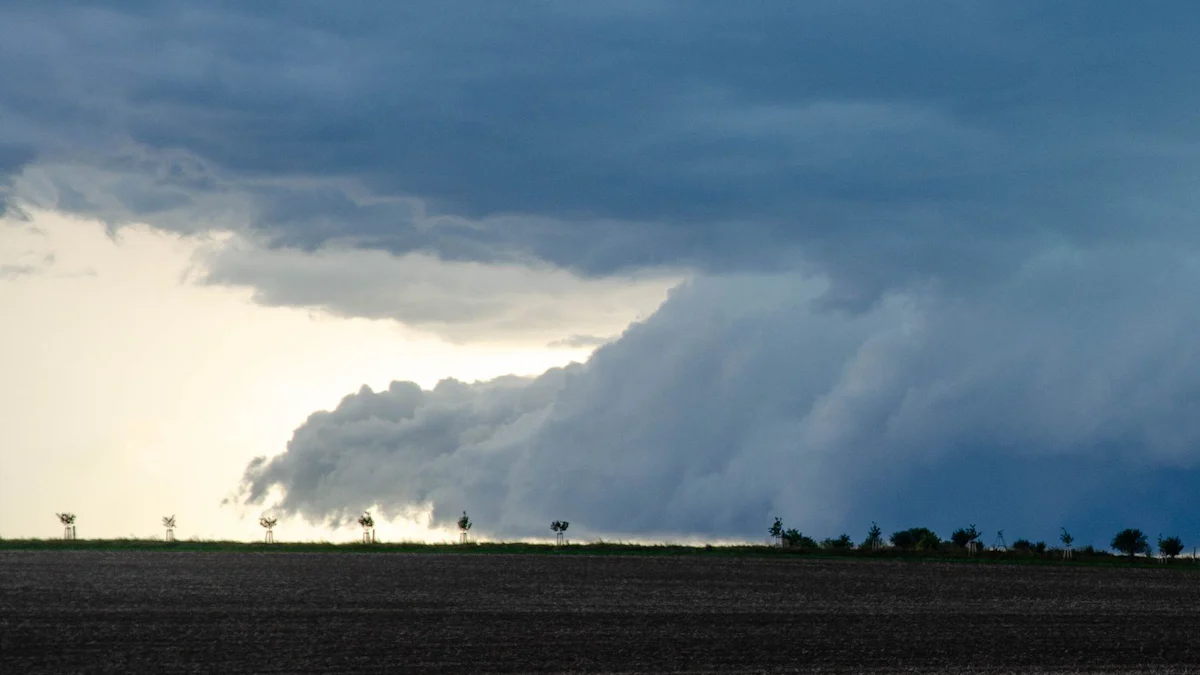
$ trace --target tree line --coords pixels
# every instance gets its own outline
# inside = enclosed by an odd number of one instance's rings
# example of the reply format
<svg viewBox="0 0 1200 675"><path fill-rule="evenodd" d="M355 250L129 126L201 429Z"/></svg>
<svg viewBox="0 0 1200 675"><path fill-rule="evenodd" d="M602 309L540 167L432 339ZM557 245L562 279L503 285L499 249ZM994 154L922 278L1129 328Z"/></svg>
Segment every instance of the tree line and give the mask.
<svg viewBox="0 0 1200 675"><path fill-rule="evenodd" d="M877 551L887 548L899 551L920 552L944 552L958 550L971 554L982 550L1012 552L1039 555L1058 552L1065 558L1072 558L1075 552L1085 555L1109 555L1108 551L1089 545L1076 549L1073 535L1064 527L1059 536L1059 546L1050 549L1045 542L1018 538L1010 545L1004 540L1003 531L998 531L994 543L985 549L983 535L974 524L954 530L946 541L932 529L925 527L913 527L893 532L885 543L882 529L873 521L864 539L856 546L848 533L818 541L794 528L785 528L781 518L776 517L768 530L777 547L832 551L863 550ZM1156 546L1150 543L1146 534L1137 528L1125 528L1116 533L1110 541L1111 550L1132 558L1139 555L1151 556L1156 553L1165 560L1173 560L1184 552L1185 544L1179 536L1157 536Z"/></svg>
<svg viewBox="0 0 1200 675"><path fill-rule="evenodd" d="M964 551L969 555L986 550L992 552L1013 552L1034 555L1060 554L1065 558L1072 558L1075 553L1092 556L1109 555L1108 551L1089 545L1076 549L1073 536L1064 526L1059 536L1059 546L1050 549L1045 542L1019 538L1008 546L1001 529L990 547L985 548L982 534L974 524L954 530L945 541L932 528L914 527L893 532L885 541L882 529L873 521L863 540L858 544L847 534L818 541L794 528L786 528L781 518L775 517L768 530L776 547L817 551L864 551L943 552ZM1135 528L1126 528L1116 533L1110 543L1111 550L1132 558L1141 555L1152 556L1156 551L1163 560L1173 560L1184 552L1185 544L1179 536L1157 536L1156 546L1150 543L1146 534ZM368 511L356 520L363 530L363 543L377 543L374 519ZM76 515L69 512L55 514L64 529L64 539L76 538ZM456 523L462 545L470 542L468 535L473 523L464 510ZM278 522L277 517L264 515L258 521L264 529L266 543L274 543L274 529ZM564 520L554 520L549 527L556 537L556 545L564 545L569 522ZM161 522L166 531L166 541L173 541L177 521L174 515L162 517Z"/></svg>

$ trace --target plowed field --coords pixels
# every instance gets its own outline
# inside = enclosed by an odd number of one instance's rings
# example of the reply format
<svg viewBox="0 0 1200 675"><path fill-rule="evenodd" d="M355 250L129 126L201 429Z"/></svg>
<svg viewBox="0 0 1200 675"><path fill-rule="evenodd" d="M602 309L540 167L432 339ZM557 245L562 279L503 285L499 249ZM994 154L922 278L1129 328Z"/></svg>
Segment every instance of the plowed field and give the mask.
<svg viewBox="0 0 1200 675"><path fill-rule="evenodd" d="M1199 672L1200 637L1200 574L1189 570L751 558L619 556L117 552L0 552L0 673L85 672L223 673L594 672L1063 672Z"/></svg>

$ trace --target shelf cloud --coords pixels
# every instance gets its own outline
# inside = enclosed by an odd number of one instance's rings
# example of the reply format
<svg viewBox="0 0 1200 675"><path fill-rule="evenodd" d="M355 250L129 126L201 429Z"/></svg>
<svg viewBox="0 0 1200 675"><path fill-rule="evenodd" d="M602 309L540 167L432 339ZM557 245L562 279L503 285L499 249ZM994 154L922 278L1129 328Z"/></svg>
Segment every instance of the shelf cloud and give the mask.
<svg viewBox="0 0 1200 675"><path fill-rule="evenodd" d="M353 393L332 411L316 413L296 431L284 454L257 460L247 469L244 498L255 504L276 487L283 488L282 510L318 522L337 521L378 503L398 514L408 505L433 505L435 522L448 527L464 507L491 536L537 536L552 518L567 518L583 533L627 536L709 534L756 539L773 514L822 534L863 530L872 519L898 529L920 519L942 529L973 523L1051 538L1061 524L1102 539L1113 516L1175 526L1185 514L1154 508L1186 495L1198 473L1200 366L1193 338L1200 326L1189 292L1200 279L1198 262L1170 256L1152 280L1124 256L1051 255L1038 259L1022 275L980 297L953 297L938 289L889 297L868 312L852 313L818 308L824 284L792 275L744 276L700 280L677 289L660 311L596 352L589 362L530 378L468 384L449 380L428 391L397 381L386 391ZM1130 502L1111 502L1123 489Z"/></svg>

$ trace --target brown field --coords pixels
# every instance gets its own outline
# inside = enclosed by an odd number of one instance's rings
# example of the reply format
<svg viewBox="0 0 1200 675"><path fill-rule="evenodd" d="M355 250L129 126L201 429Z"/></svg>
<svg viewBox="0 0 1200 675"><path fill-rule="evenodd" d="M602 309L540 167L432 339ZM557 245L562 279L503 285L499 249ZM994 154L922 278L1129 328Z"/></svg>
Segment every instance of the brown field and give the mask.
<svg viewBox="0 0 1200 675"><path fill-rule="evenodd" d="M253 672L388 673L427 672L838 672L1199 672L1200 638L1200 574L1186 570L759 558L616 556L115 552L0 552L0 673L84 672L229 673Z"/></svg>

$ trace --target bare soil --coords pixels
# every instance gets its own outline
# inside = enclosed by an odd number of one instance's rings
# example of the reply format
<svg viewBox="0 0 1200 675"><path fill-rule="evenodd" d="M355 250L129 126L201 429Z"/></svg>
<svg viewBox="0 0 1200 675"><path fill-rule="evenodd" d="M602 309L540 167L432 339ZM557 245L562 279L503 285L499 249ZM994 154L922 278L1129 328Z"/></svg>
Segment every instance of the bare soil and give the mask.
<svg viewBox="0 0 1200 675"><path fill-rule="evenodd" d="M1200 591L1200 574L1190 570L755 558L614 556L13 551L0 553L0 673L139 672L172 673L382 673L587 672L591 673L746 672L1200 673Z"/></svg>

